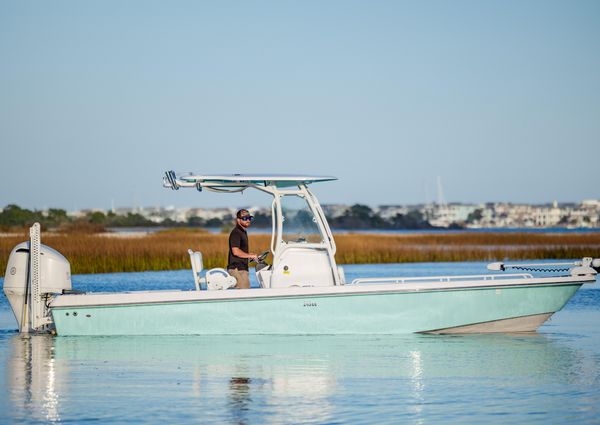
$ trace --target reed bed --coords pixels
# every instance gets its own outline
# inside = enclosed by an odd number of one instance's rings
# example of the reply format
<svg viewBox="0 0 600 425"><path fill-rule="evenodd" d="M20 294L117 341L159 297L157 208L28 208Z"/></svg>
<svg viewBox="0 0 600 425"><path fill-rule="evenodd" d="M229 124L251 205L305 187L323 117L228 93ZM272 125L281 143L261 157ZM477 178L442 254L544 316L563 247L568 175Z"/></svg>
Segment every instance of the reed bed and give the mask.
<svg viewBox="0 0 600 425"><path fill-rule="evenodd" d="M574 259L586 256L600 257L600 233L561 234L501 233L465 233L431 234L404 235L358 234L341 234L336 236L337 250L336 258L339 264L453 261L478 261L542 259ZM56 249L70 260L73 274L185 269L190 267L187 248L202 251L205 268L225 267L227 259L227 243L228 235L179 230L162 232L141 236L119 236L103 234L53 234L49 232L42 234L43 243ZM21 235L0 237L0 273L5 270L10 251L17 243L28 239L25 232ZM257 253L269 249L270 235L260 234L250 234L251 249Z"/></svg>
<svg viewBox="0 0 600 425"><path fill-rule="evenodd" d="M336 258L340 264L365 263L430 262L516 260L543 259L564 259L581 258L585 256L600 256L600 234L582 234L570 235L515 233L486 233L470 234L459 233L455 234L371 235L349 234L336 236L336 240L338 248Z"/></svg>

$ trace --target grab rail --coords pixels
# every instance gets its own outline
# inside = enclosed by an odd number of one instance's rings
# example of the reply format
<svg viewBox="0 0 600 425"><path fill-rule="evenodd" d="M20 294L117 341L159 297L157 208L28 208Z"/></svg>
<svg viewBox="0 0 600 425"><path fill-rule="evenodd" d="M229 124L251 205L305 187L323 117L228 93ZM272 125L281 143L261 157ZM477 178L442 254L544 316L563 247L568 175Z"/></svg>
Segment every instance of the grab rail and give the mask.
<svg viewBox="0 0 600 425"><path fill-rule="evenodd" d="M351 285L370 283L396 283L421 282L429 281L436 282L466 281L473 280L494 280L512 278L522 278L524 279L533 278L532 274L522 273L523 274L481 275L449 276L438 276L416 277L403 277L369 278L359 278L352 280Z"/></svg>

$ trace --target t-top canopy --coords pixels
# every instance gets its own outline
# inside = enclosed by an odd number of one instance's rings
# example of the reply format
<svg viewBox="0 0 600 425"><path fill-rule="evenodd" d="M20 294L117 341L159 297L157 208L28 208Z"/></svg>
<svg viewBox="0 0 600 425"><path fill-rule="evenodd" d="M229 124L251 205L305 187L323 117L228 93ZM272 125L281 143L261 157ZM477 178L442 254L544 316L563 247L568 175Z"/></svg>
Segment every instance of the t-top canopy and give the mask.
<svg viewBox="0 0 600 425"><path fill-rule="evenodd" d="M166 171L162 186L176 190L180 187L195 187L200 190L204 187L208 188L213 187L236 187L245 188L252 185L267 186L287 187L318 182L337 180L337 178L332 176L316 176L297 174L226 174L204 175L197 175L193 173L185 173L177 174L173 171Z"/></svg>

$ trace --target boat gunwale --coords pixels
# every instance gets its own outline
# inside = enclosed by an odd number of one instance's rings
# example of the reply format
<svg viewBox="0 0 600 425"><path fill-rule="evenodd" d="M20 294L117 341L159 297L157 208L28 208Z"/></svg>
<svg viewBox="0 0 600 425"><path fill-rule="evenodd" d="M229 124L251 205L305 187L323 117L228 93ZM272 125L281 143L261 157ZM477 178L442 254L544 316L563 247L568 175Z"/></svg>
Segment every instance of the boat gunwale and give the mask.
<svg viewBox="0 0 600 425"><path fill-rule="evenodd" d="M399 285L405 286L409 284L386 284L354 285L327 287L262 288L254 288L232 291L184 291L180 290L174 291L135 291L115 293L93 293L60 295L50 302L49 307L53 310L61 310L69 308L87 308L154 305L159 304L179 304L268 300L277 299L312 298L402 294L445 292L477 290L489 290L523 288L564 286L580 286L586 283L595 283L595 276L571 276L559 278L555 277L527 279L529 282L504 282L500 283L491 281L468 282L472 285L453 285L440 286L423 288L421 283L415 288L398 288ZM163 296L172 294L179 297L158 299L154 297L146 300L139 300L140 295L150 296L159 294ZM130 298L137 297L130 301L122 299L125 297ZM339 290L344 289L353 288L353 290Z"/></svg>

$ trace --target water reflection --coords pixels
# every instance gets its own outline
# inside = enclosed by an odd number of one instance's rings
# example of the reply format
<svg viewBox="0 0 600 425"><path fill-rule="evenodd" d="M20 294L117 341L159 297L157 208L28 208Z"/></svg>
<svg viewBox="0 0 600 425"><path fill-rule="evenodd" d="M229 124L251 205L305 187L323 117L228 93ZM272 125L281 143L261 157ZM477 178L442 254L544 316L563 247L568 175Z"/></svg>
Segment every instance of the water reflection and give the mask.
<svg viewBox="0 0 600 425"><path fill-rule="evenodd" d="M11 401L14 405L15 412L21 412L26 417L30 411L39 420L49 423L56 423L61 421L60 412L60 394L64 392L64 386L67 380L68 369L63 367L57 367L53 354L53 338L46 336L33 337L23 336L13 336L12 341L12 352L5 369L7 374L6 378L12 394Z"/></svg>
<svg viewBox="0 0 600 425"><path fill-rule="evenodd" d="M524 336L496 335L461 336L432 336L418 335L378 337L349 336L211 337L95 337L57 338L46 336L25 337L14 335L6 338L11 351L6 357L5 373L12 421L57 423L82 419L121 421L131 419L147 423L169 412L177 412L181 421L227 422L240 424L263 423L332 422L341 418L352 419L357 405L370 396L373 407L381 402L381 409L394 409L413 422L424 422L433 387L444 389L445 382L487 382L494 379L494 385L509 386L525 380L528 386L540 388L557 384L596 385L599 381L599 358L538 334ZM476 387L463 389L474 402L480 395Z"/></svg>
<svg viewBox="0 0 600 425"><path fill-rule="evenodd" d="M235 423L242 424L247 424L247 413L250 409L252 399L251 396L251 378L247 377L250 373L244 365L241 365L240 370L233 376L229 379L229 386L228 393L229 400L228 407L231 413L231 416L235 419Z"/></svg>

